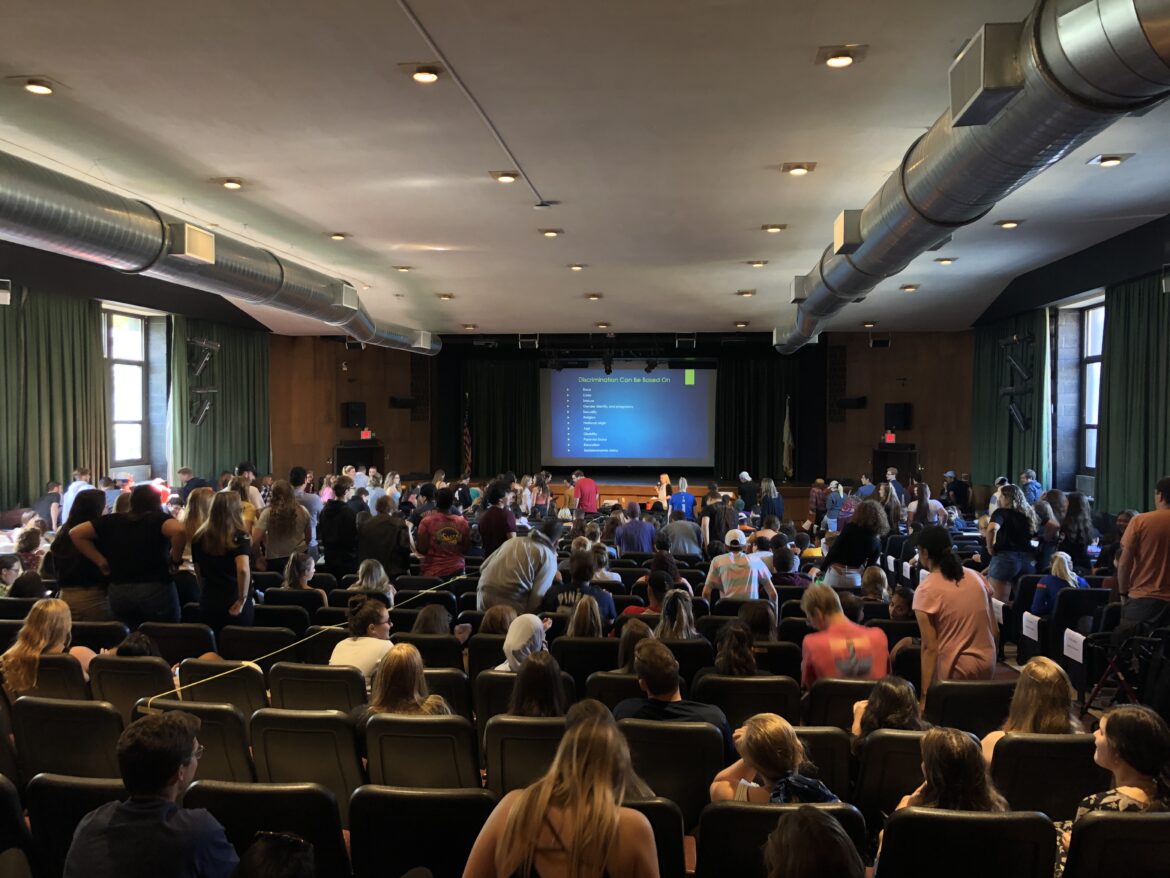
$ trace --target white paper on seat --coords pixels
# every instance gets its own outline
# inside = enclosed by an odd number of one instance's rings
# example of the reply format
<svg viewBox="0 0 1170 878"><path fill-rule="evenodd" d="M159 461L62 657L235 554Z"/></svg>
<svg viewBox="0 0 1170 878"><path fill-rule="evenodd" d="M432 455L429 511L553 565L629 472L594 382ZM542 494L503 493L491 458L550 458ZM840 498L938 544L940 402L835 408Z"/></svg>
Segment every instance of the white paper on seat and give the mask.
<svg viewBox="0 0 1170 878"><path fill-rule="evenodd" d="M918 580L919 584L926 579L929 574L926 570L920 568L918 571Z"/></svg>
<svg viewBox="0 0 1170 878"><path fill-rule="evenodd" d="M886 567L890 573L896 573L896 561L892 555L886 555Z"/></svg>
<svg viewBox="0 0 1170 878"><path fill-rule="evenodd" d="M1029 612L1023 613L1022 628L1022 635L1034 641L1039 641L1038 629L1039 617Z"/></svg>
<svg viewBox="0 0 1170 878"><path fill-rule="evenodd" d="M1005 603L992 597L992 603L994 611L995 617L998 623L1002 625L1004 621L1004 611Z"/></svg>
<svg viewBox="0 0 1170 878"><path fill-rule="evenodd" d="M1064 635L1063 651L1065 656L1080 664L1084 664L1084 643L1087 637L1072 629L1066 629Z"/></svg>
<svg viewBox="0 0 1170 878"><path fill-rule="evenodd" d="M911 566L909 562L903 562L903 578L909 582L911 578Z"/></svg>

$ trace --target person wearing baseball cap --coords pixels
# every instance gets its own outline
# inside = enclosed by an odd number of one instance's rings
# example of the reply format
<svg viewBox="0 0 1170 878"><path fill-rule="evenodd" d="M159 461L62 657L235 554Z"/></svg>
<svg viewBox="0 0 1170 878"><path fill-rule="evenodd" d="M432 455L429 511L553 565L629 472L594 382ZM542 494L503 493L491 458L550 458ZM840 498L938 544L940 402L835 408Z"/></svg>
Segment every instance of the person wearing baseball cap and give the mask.
<svg viewBox="0 0 1170 878"><path fill-rule="evenodd" d="M961 511L965 511L968 507L970 500L970 485L956 476L955 470L948 470L943 474L946 481L945 493L946 505L955 506Z"/></svg>
<svg viewBox="0 0 1170 878"><path fill-rule="evenodd" d="M738 488L738 496L743 502L743 512L750 518L757 505L759 496L759 486L751 478L747 471L743 471L738 474L739 485Z"/></svg>
<svg viewBox="0 0 1170 878"><path fill-rule="evenodd" d="M711 601L713 592L719 591L721 598L743 600L760 599L762 590L772 602L776 602L777 594L771 580L770 572L760 559L744 553L746 535L737 528L727 531L723 541L729 551L712 559L703 590L703 597Z"/></svg>

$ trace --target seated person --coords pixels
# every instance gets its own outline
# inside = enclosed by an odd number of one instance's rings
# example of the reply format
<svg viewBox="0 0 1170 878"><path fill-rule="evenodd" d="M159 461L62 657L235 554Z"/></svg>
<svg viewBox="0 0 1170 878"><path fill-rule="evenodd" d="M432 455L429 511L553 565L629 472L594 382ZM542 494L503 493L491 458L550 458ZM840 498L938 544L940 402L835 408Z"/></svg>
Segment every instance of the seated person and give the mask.
<svg viewBox="0 0 1170 878"><path fill-rule="evenodd" d="M68 647L71 638L72 618L68 605L61 599L45 598L33 604L18 633L14 642L0 657L0 680L10 703L21 695L34 695L41 656L69 654L78 660L84 675L88 678L88 667L95 654L90 648L78 646Z"/></svg>
<svg viewBox="0 0 1170 878"><path fill-rule="evenodd" d="M567 585L562 582L554 583L545 594L540 608L545 612L562 612L571 613L581 599L586 596L591 597L596 601L605 627L611 626L617 615L616 607L611 593L604 589L591 584L595 571L595 561L594 552L589 548L581 548L573 552L570 558L569 581Z"/></svg>
<svg viewBox="0 0 1170 878"><path fill-rule="evenodd" d="M48 592L45 582L42 578L40 573L27 570L15 579L7 595L13 598L44 598Z"/></svg>
<svg viewBox="0 0 1170 878"><path fill-rule="evenodd" d="M921 717L919 700L913 685L901 677L887 675L876 682L867 699L856 702L853 707L852 744L854 753L859 754L869 734L880 729L915 731L924 731L931 727Z"/></svg>
<svg viewBox="0 0 1170 878"><path fill-rule="evenodd" d="M769 878L820 878L827 875L836 878L865 878L866 869L854 843L839 822L830 814L810 806L805 806L781 815L774 831L769 836L763 853Z"/></svg>
<svg viewBox="0 0 1170 878"><path fill-rule="evenodd" d="M711 801L741 801L759 804L774 803L781 804L838 802L838 798L818 780L804 776L800 773L806 762L803 745L788 721L776 714L762 713L749 718L734 734L734 744L738 759L715 776L710 788Z"/></svg>
<svg viewBox="0 0 1170 878"><path fill-rule="evenodd" d="M701 678L710 674L726 676L746 677L769 674L759 669L753 649L753 638L750 628L742 622L737 620L723 625L718 634L714 667L703 667L695 673L692 685L696 686Z"/></svg>
<svg viewBox="0 0 1170 878"><path fill-rule="evenodd" d="M683 699L680 692L679 664L667 646L657 639L644 639L636 646L634 667L639 686L647 697L626 699L616 705L612 713L617 720L628 718L664 721L707 722L718 728L723 736L726 759L730 762L736 755L728 722L722 711L716 706Z"/></svg>
<svg viewBox="0 0 1170 878"><path fill-rule="evenodd" d="M1036 584L1034 595L1030 610L1033 615L1042 616L1049 616L1055 608L1057 595L1065 588L1089 588L1087 581L1077 573L1069 555L1061 550L1052 555L1050 573L1041 577Z"/></svg>
<svg viewBox="0 0 1170 878"><path fill-rule="evenodd" d="M895 589L890 599L889 615L891 620L898 621L915 621L916 617L913 608L914 590L906 586L901 586Z"/></svg>
<svg viewBox="0 0 1170 878"><path fill-rule="evenodd" d="M692 597L689 592L678 589L671 589L666 595L662 605L662 614L654 633L659 640L693 640L703 638L695 627Z"/></svg>
<svg viewBox="0 0 1170 878"><path fill-rule="evenodd" d="M772 576L772 581L775 586L795 586L806 587L812 582L811 578L806 574L799 572L800 561L789 546L774 546L772 560L774 572Z"/></svg>
<svg viewBox="0 0 1170 878"><path fill-rule="evenodd" d="M802 685L807 688L820 678L880 679L888 673L889 663L888 641L884 632L876 628L867 628L847 619L842 611L840 598L833 589L822 584L814 584L807 589L800 603L809 623L817 631L805 637L802 644Z"/></svg>
<svg viewBox="0 0 1170 878"><path fill-rule="evenodd" d="M594 555L595 570L592 582L602 582L621 583L620 575L609 568L610 555L605 545L598 543L592 543L590 548Z"/></svg>
<svg viewBox="0 0 1170 878"><path fill-rule="evenodd" d="M771 538L767 536L762 536L757 532L748 540L748 550L752 559L765 567L771 576L775 571L773 553L771 545Z"/></svg>
<svg viewBox="0 0 1170 878"><path fill-rule="evenodd" d="M665 550L662 542L660 541L656 550L651 558L647 561L646 566L648 573L635 581L634 585L642 585L647 583L649 576L656 572L664 572L668 574L672 583L671 587L683 589L693 594L692 586L685 578L680 575L678 563L674 556Z"/></svg>
<svg viewBox="0 0 1170 878"><path fill-rule="evenodd" d="M179 807L178 800L195 776L203 750L196 737L201 721L184 711L168 711L140 718L124 729L117 743L117 755L122 781L130 799L104 804L84 817L77 828L65 862L63 878L152 878L165 875L175 878L232 878L239 860L220 823L206 810Z"/></svg>
<svg viewBox="0 0 1170 878"><path fill-rule="evenodd" d="M618 667L614 670L619 673L635 674L635 654L637 646L642 640L655 637L649 626L639 619L634 619L624 624L619 642Z"/></svg>
<svg viewBox="0 0 1170 878"><path fill-rule="evenodd" d="M379 714L420 715L425 716L450 715L451 709L441 695L429 693L424 672L424 664L418 648L409 643L392 644L382 660L372 686L368 704L356 708L353 712L359 740L364 744L364 727L370 717Z"/></svg>
<svg viewBox="0 0 1170 878"><path fill-rule="evenodd" d="M654 542L656 530L651 513L640 508L635 502L631 501L627 507L627 521L616 529L614 536L614 542L620 554L633 553L651 553L654 549Z"/></svg>
<svg viewBox="0 0 1170 878"><path fill-rule="evenodd" d="M1052 659L1036 655L1022 667L1012 698L1008 716L1001 730L991 732L982 739L982 749L985 760L990 766L996 744L1009 732L1044 734L1073 734L1083 732L1082 726L1073 711L1072 686L1068 674Z"/></svg>
<svg viewBox="0 0 1170 878"><path fill-rule="evenodd" d="M560 717L565 715L567 706L564 686L562 682L560 665L549 652L536 652L524 661L517 675L506 711L508 715L526 717Z"/></svg>
<svg viewBox="0 0 1170 878"><path fill-rule="evenodd" d="M771 606L759 601L746 603L739 607L738 618L741 623L745 624L752 635L753 644L773 642L777 640L777 624L775 612ZM753 645L753 652L760 653L762 649Z"/></svg>
<svg viewBox="0 0 1170 878"><path fill-rule="evenodd" d="M518 672L528 657L536 653L548 650L545 635L547 630L551 625L551 619L542 620L533 614L521 614L510 624L506 637L504 647L505 661L496 667L494 670Z"/></svg>
<svg viewBox="0 0 1170 878"><path fill-rule="evenodd" d="M675 587L668 572L660 569L649 574L647 584L647 594L648 606L642 606L632 605L625 608L622 615L661 614L662 606L666 593Z"/></svg>
<svg viewBox="0 0 1170 878"><path fill-rule="evenodd" d="M322 600L322 606L328 606L328 596L325 590L313 587L311 582L316 572L316 563L312 556L306 553L294 553L289 558L284 570L284 580L281 587L292 589L317 591Z"/></svg>
<svg viewBox="0 0 1170 878"><path fill-rule="evenodd" d="M350 636L336 644L329 660L329 666L349 666L358 668L362 673L369 692L373 674L391 647L390 634L392 628L387 605L380 599L356 595L349 599L347 625Z"/></svg>
<svg viewBox="0 0 1170 878"><path fill-rule="evenodd" d="M746 535L736 528L727 532L724 539L728 552L711 560L702 595L710 601L713 593L718 591L722 599L760 599L762 591L774 604L777 598L770 571L761 563L745 553Z"/></svg>
<svg viewBox="0 0 1170 878"><path fill-rule="evenodd" d="M980 812L1003 812L1009 810L1007 802L994 786L978 742L974 736L956 729L937 727L926 732L921 744L924 781L913 793L903 797L896 808L917 807Z"/></svg>
<svg viewBox="0 0 1170 878"><path fill-rule="evenodd" d="M482 619L477 633L487 635L506 635L511 624L518 616L512 607L505 605L498 605L486 611Z"/></svg>
<svg viewBox="0 0 1170 878"><path fill-rule="evenodd" d="M863 571L861 581L861 600L865 602L888 603L890 599L887 578L885 572L880 566L874 565L868 567Z"/></svg>
<svg viewBox="0 0 1170 878"><path fill-rule="evenodd" d="M565 634L570 637L579 637L598 638L604 636L604 630L600 611L597 602L593 597L586 595L579 600L573 609Z"/></svg>
<svg viewBox="0 0 1170 878"><path fill-rule="evenodd" d="M577 536L572 539L569 548L569 555L558 562L558 571L563 577L570 573L570 562L572 553L592 548L592 543L584 536Z"/></svg>
<svg viewBox="0 0 1170 878"><path fill-rule="evenodd" d="M437 604L429 604L420 610L411 629L411 634L422 634L455 636L462 643L466 643L472 632L472 626L468 623L461 623L452 627L452 619L450 613L444 606Z"/></svg>

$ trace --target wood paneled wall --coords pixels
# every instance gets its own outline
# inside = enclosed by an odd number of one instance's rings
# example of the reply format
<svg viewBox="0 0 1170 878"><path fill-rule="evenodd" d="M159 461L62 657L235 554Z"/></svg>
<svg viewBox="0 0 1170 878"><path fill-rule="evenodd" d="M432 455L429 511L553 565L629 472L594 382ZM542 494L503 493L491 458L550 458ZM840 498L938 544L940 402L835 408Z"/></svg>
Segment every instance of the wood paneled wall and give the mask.
<svg viewBox="0 0 1170 878"><path fill-rule="evenodd" d="M893 333L890 348L869 348L869 335L860 333L832 333L822 336L821 343L845 348L845 397L867 396L866 408L844 410L844 421L827 424L827 458L830 470L826 477L857 479L860 474L870 472L873 451L884 431L884 404L906 402L913 404L912 429L897 432L897 441L916 444L920 464L932 486L937 485L946 470L970 471L971 403L973 371L973 332L955 333Z"/></svg>
<svg viewBox="0 0 1170 878"><path fill-rule="evenodd" d="M403 473L428 471L430 462L430 419L412 420L412 410L389 407L389 396L410 397L412 358L418 359L413 368L432 369L431 360L401 351L372 347L361 350L348 350L340 343L315 337L271 335L270 340L270 379L273 473L284 478L291 466L301 465L313 470L317 476L334 471L331 461L338 441L359 438L359 429L342 427L341 403L358 400L366 404L368 426L385 445L387 469Z"/></svg>

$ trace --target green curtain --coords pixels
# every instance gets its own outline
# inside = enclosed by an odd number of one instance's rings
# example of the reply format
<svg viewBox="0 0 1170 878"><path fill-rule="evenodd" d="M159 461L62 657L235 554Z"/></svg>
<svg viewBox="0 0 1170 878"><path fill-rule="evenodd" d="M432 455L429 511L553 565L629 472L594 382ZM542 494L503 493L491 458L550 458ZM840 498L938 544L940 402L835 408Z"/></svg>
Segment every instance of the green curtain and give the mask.
<svg viewBox="0 0 1170 878"><path fill-rule="evenodd" d="M796 420L802 411L800 373L801 360L796 356L741 359L726 358L719 361L716 383L715 472L718 478L732 479L741 471L746 471L756 479L769 477L778 483L785 480L783 452L785 401L790 395L796 479L808 477L805 460L813 449L807 441L807 433ZM703 424L688 425L687 429L703 429Z"/></svg>
<svg viewBox="0 0 1170 878"><path fill-rule="evenodd" d="M1098 508L1114 512L1125 508L1150 509L1153 501L1153 485L1170 471L1170 296L1162 292L1160 273L1106 289L1105 314L1096 489Z"/></svg>
<svg viewBox="0 0 1170 878"><path fill-rule="evenodd" d="M96 476L109 470L109 431L102 343L103 333L101 306L97 301L17 289L9 306L0 309L0 362L4 369L2 400L6 440L0 456L0 508L31 504L42 495L46 481L53 477L67 485L73 468L88 467Z"/></svg>
<svg viewBox="0 0 1170 878"><path fill-rule="evenodd" d="M469 360L464 363L462 383L464 392L469 394L469 421L472 449L472 472L478 475L489 476L505 471L533 472L539 468L541 455L540 396L538 361L534 360L516 361L497 361Z"/></svg>
<svg viewBox="0 0 1170 878"><path fill-rule="evenodd" d="M1051 484L1051 370L1049 317L1047 309L1039 309L986 326L976 327L974 347L974 376L972 414L972 476L975 484L992 484L997 476L1003 475L1014 481L1023 469L1034 469L1045 488ZM1030 426L1021 432L1010 417L1008 407L1013 400ZM1000 394L1001 387L1026 385L1031 392L1009 398ZM1001 347L1000 341L1014 335L1023 336L1032 335L1032 342ZM1028 383L1009 365L1008 354L1032 374Z"/></svg>
<svg viewBox="0 0 1170 878"><path fill-rule="evenodd" d="M241 461L251 461L262 474L271 468L271 449L269 427L269 340L266 332L242 329L174 315L171 319L170 353L169 424L168 446L172 481L179 467L190 466L198 476L214 480L222 470L232 470ZM191 374L201 350L187 343L187 339L204 339L220 343L219 350L213 353L209 364L197 378ZM192 390L214 388L210 413L199 426L191 423L192 404L204 396Z"/></svg>

